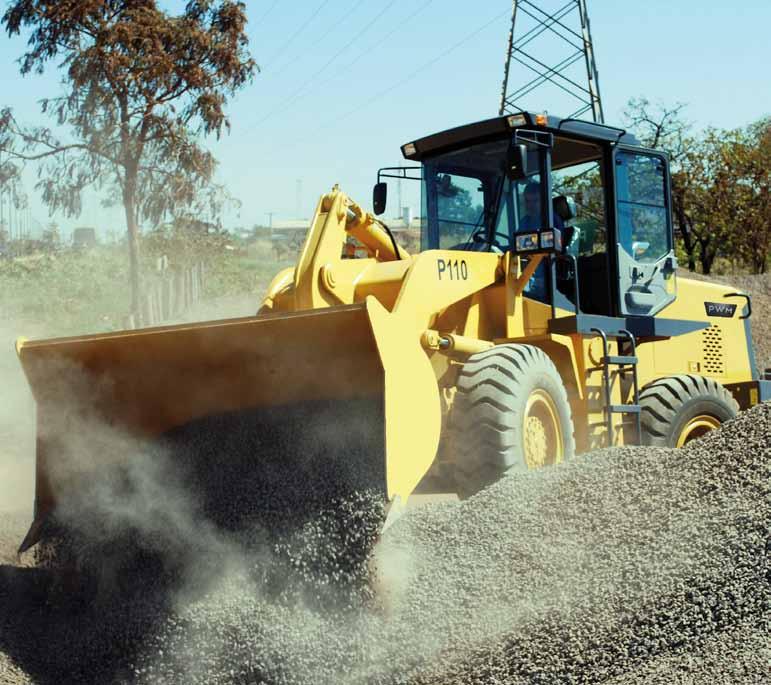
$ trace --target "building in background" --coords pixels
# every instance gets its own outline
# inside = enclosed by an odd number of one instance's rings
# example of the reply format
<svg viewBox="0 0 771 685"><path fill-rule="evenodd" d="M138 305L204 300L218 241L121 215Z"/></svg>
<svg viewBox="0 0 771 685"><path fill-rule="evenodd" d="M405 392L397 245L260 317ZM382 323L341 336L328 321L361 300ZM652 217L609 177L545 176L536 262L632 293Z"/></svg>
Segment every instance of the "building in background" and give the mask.
<svg viewBox="0 0 771 685"><path fill-rule="evenodd" d="M80 227L73 230L72 246L76 249L87 249L97 245L96 229L89 227Z"/></svg>

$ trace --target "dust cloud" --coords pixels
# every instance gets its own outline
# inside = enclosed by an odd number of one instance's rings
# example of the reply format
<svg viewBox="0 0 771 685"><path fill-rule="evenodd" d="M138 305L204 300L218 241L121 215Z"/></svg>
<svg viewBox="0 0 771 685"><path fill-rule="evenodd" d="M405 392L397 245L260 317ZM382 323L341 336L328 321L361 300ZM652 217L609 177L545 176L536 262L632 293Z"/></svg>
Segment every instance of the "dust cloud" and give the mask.
<svg viewBox="0 0 771 685"><path fill-rule="evenodd" d="M31 514L34 494L35 409L33 400L17 357L15 349L16 338L24 331L24 323L8 320L0 322L0 512L8 513Z"/></svg>

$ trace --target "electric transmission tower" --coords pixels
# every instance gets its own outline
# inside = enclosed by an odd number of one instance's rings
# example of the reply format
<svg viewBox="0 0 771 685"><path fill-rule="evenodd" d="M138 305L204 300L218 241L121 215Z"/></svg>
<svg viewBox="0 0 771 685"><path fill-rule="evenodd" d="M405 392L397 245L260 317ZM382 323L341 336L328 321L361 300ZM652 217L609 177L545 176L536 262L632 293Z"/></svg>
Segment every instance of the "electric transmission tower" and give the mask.
<svg viewBox="0 0 771 685"><path fill-rule="evenodd" d="M513 0L510 32L508 39L499 114L528 110L542 110L556 101L567 101L566 110L571 118L581 118L589 112L595 122L603 123L604 119L586 0L564 0L557 9L545 10L542 5L552 4L546 1ZM531 96L537 91L538 101ZM533 102L535 106L528 106L527 102Z"/></svg>

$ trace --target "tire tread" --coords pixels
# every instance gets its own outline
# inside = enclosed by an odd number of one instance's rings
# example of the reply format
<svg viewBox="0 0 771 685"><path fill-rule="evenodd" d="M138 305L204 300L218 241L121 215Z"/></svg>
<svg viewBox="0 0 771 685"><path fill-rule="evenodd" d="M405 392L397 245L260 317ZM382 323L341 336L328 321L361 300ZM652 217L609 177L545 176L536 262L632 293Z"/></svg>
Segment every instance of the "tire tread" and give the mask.
<svg viewBox="0 0 771 685"><path fill-rule="evenodd" d="M699 401L711 402L718 408L722 408L721 413L727 416L735 416L739 410L739 405L731 394L723 385L711 378L694 374L681 374L673 376L661 378L651 382L640 391L641 419L644 444L657 446L674 447L678 436L673 435L673 430L690 403Z"/></svg>
<svg viewBox="0 0 771 685"><path fill-rule="evenodd" d="M526 469L524 458L517 447L520 437L519 421L524 383L526 378L548 378L556 383L559 396L553 400L567 408L569 422L569 435L564 435L566 457L572 456L575 450L572 421L567 394L556 367L543 350L534 346L521 344L503 344L470 357L460 371L457 383L457 392L447 431L455 458L456 485L461 496L468 496L497 480L506 473Z"/></svg>

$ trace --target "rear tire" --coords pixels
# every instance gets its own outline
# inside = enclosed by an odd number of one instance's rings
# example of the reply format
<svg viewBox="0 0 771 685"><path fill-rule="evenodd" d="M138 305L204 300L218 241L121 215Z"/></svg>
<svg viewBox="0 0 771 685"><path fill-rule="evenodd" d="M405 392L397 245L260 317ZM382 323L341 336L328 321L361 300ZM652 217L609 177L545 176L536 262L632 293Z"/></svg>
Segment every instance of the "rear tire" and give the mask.
<svg viewBox="0 0 771 685"><path fill-rule="evenodd" d="M642 440L643 444L673 448L682 446L716 428L725 422L734 418L739 413L739 405L728 390L719 383L709 378L693 375L678 375L657 380L646 386L640 393Z"/></svg>
<svg viewBox="0 0 771 685"><path fill-rule="evenodd" d="M461 497L468 497L500 479L505 474L557 463L573 456L575 449L571 411L564 385L556 368L544 351L531 345L511 344L501 345L470 357L460 372L450 423L450 449L454 455L456 490Z"/></svg>

